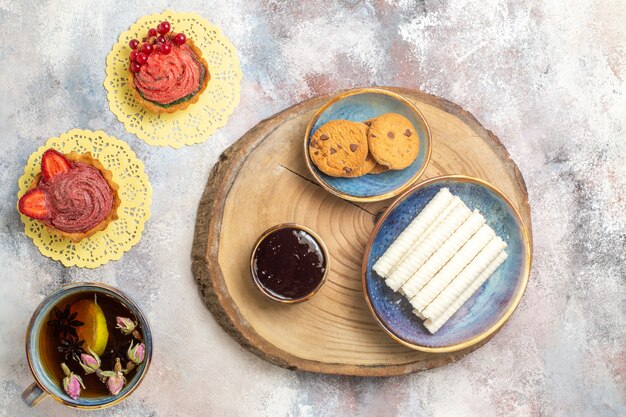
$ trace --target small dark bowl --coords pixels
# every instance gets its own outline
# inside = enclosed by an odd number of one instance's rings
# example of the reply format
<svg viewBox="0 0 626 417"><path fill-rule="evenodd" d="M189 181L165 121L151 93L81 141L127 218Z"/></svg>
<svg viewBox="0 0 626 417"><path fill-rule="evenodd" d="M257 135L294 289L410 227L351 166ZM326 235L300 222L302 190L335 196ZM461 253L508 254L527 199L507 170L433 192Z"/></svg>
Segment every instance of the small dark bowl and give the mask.
<svg viewBox="0 0 626 417"><path fill-rule="evenodd" d="M253 282L260 292L271 299L286 304L291 304L300 303L308 300L319 291L326 281L330 266L329 254L326 246L320 236L310 229L301 225L293 223L283 223L272 227L263 232L256 242L252 250L250 258L250 270ZM282 298L277 296L264 286L254 271L254 256L259 245L271 234L276 231L289 228L301 230L307 233L315 239L321 249L324 259L324 263L325 271L318 285L309 293L299 298Z"/></svg>

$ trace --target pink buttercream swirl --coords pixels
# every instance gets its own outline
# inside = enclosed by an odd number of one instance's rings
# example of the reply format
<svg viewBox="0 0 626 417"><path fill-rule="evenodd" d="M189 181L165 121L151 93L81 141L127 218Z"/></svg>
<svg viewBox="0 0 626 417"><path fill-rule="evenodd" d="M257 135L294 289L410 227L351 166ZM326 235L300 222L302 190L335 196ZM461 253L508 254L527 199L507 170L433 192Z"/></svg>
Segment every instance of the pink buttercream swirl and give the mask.
<svg viewBox="0 0 626 417"><path fill-rule="evenodd" d="M103 221L112 210L114 198L111 188L98 169L83 163L75 162L68 172L57 175L50 181L40 183L38 187L46 192L49 212L49 219L45 223L62 231L71 233L88 231Z"/></svg>
<svg viewBox="0 0 626 417"><path fill-rule="evenodd" d="M134 84L145 99L161 104L168 104L185 97L197 91L200 87L206 70L188 45L174 46L169 54L153 53L149 55L148 60L134 76Z"/></svg>

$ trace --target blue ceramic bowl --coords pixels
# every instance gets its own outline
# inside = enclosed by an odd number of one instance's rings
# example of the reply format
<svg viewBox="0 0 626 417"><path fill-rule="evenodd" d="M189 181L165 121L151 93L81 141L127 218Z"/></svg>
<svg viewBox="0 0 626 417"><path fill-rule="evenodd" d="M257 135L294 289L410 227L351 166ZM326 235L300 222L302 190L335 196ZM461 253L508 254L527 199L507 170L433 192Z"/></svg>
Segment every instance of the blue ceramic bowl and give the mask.
<svg viewBox="0 0 626 417"><path fill-rule="evenodd" d="M26 350L28 362L36 382L27 389L23 395L24 400L31 406L38 404L46 395L64 404L75 408L88 409L98 409L108 407L118 403L131 394L138 386L144 378L150 363L153 344L149 324L139 308L132 300L115 288L103 284L93 283L77 283L62 287L44 299L34 312L26 336ZM144 361L138 366L132 378L128 380L125 386L117 396L89 397L79 397L76 401L65 393L61 385L61 381L50 375L41 361L39 351L39 337L42 327L46 325L52 308L56 305L63 304L64 300L85 292L92 292L112 297L120 302L133 312L138 321L146 349Z"/></svg>
<svg viewBox="0 0 626 417"><path fill-rule="evenodd" d="M306 163L315 179L328 191L347 200L363 202L381 201L396 196L410 187L424 171L430 159L431 151L431 135L427 122L421 113L411 102L399 95L386 90L373 88L363 88L349 91L336 96L318 110L309 124L305 135L304 146ZM401 114L411 121L419 136L419 152L415 161L408 167L402 170L390 171L375 175L369 174L354 178L345 178L329 176L320 171L311 161L308 144L312 136L319 127L332 120L342 119L358 122L362 122L380 115L391 112Z"/></svg>
<svg viewBox="0 0 626 417"><path fill-rule="evenodd" d="M394 202L383 215L375 227L365 252L363 264L363 282L365 297L373 314L379 323L394 339L414 349L431 352L450 352L469 347L492 335L506 322L517 306L525 290L529 275L531 258L531 249L527 231L517 211L505 195L494 187L481 180L463 176L452 175L430 179L413 187ZM422 321L413 314L411 304L401 295L390 289L372 269L373 265L390 245L443 186L449 188L451 193L458 196L471 209L478 209L492 228L507 244L507 259L446 324L432 336L423 325Z"/></svg>

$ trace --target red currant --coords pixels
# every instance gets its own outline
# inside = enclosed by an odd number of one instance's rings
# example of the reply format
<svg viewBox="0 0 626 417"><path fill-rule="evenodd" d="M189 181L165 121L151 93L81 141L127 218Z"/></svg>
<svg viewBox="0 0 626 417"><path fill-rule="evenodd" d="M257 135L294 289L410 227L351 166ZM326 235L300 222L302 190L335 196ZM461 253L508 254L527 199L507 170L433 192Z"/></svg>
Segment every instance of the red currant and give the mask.
<svg viewBox="0 0 626 417"><path fill-rule="evenodd" d="M130 70L134 73L136 73L140 71L141 65L136 62L131 62L130 66Z"/></svg>
<svg viewBox="0 0 626 417"><path fill-rule="evenodd" d="M142 64L146 63L148 59L148 55L143 52L139 52L136 57L135 62L141 65Z"/></svg>
<svg viewBox="0 0 626 417"><path fill-rule="evenodd" d="M149 54L153 51L153 47L152 45L148 43L144 43L142 46L141 51L147 53L145 54Z"/></svg>
<svg viewBox="0 0 626 417"><path fill-rule="evenodd" d="M129 56L131 61L135 61L138 54L139 53L135 50L133 50L131 51Z"/></svg>
<svg viewBox="0 0 626 417"><path fill-rule="evenodd" d="M158 35L156 39L157 43L165 43L166 41L166 40L165 36L161 35Z"/></svg>
<svg viewBox="0 0 626 417"><path fill-rule="evenodd" d="M151 37L157 36L157 30L153 28L150 28L148 32L148 36Z"/></svg>
<svg viewBox="0 0 626 417"><path fill-rule="evenodd" d="M139 44L139 41L136 39L131 39L133 40L129 41L129 47L134 50L135 48L136 50Z"/></svg>
<svg viewBox="0 0 626 417"><path fill-rule="evenodd" d="M174 43L178 45L181 45L185 43L186 41L186 36L182 33L178 33L173 39Z"/></svg>
<svg viewBox="0 0 626 417"><path fill-rule="evenodd" d="M160 46L160 52L165 55L170 53L172 49L172 48L171 44L167 43L161 43Z"/></svg>
<svg viewBox="0 0 626 417"><path fill-rule="evenodd" d="M158 33L163 35L169 32L171 28L171 26L169 22L167 21L162 21L157 27L157 31Z"/></svg>

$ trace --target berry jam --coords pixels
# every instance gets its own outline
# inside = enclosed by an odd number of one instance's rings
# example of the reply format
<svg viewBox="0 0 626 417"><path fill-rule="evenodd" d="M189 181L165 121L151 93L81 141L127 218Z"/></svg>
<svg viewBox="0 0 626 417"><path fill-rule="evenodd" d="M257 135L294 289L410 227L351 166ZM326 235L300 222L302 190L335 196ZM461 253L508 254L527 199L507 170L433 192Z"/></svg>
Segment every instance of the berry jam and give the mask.
<svg viewBox="0 0 626 417"><path fill-rule="evenodd" d="M274 297L284 300L299 300L314 292L319 286L325 275L326 269L326 261L323 250L317 240L309 233L304 230L293 227L288 227L271 232L259 243L253 255L252 268L252 273L262 287Z"/></svg>

